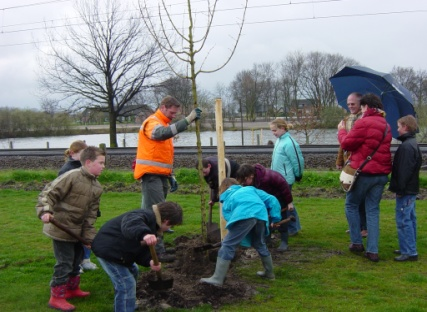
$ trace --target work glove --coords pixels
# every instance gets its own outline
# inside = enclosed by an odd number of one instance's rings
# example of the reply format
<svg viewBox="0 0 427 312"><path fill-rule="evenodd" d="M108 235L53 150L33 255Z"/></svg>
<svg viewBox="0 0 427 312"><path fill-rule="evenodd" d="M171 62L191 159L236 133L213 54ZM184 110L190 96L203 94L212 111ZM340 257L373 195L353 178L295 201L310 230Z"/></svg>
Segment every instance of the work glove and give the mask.
<svg viewBox="0 0 427 312"><path fill-rule="evenodd" d="M178 188L178 184L176 179L175 176L172 176L168 177L168 178L170 185L170 192L175 192Z"/></svg>
<svg viewBox="0 0 427 312"><path fill-rule="evenodd" d="M200 108L196 108L186 117L185 118L188 124L190 124L195 120L200 119L202 110Z"/></svg>

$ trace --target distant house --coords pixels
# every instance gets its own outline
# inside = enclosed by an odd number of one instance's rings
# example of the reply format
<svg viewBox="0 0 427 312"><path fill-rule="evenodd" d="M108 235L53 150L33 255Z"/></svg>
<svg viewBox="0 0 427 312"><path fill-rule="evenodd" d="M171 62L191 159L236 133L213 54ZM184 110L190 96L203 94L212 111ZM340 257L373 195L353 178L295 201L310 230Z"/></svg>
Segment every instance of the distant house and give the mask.
<svg viewBox="0 0 427 312"><path fill-rule="evenodd" d="M143 120L154 112L152 108L145 104L140 105L131 105L125 106L121 112L117 120L119 122L141 123ZM81 120L80 120L82 124L101 124L109 121L109 114L106 112L102 112L96 109L92 108L86 108L81 115Z"/></svg>

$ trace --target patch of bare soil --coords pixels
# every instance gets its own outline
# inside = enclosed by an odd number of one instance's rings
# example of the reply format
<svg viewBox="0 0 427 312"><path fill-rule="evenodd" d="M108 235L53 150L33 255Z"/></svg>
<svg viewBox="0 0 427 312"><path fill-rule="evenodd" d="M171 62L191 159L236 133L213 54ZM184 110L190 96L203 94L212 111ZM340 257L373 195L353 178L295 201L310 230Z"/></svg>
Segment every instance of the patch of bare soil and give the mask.
<svg viewBox="0 0 427 312"><path fill-rule="evenodd" d="M257 292L256 287L268 287L268 281L260 279L253 282L243 279L236 271L237 267L252 266L258 262L260 269L262 266L259 254L252 248L239 249L231 265L223 286L219 287L198 282L203 277L210 277L215 269L218 248L200 252L193 249L204 245L199 237L188 237L182 236L175 239L177 260L170 264L162 264L162 280L173 279L173 287L166 290L153 290L148 281L157 279L155 272L145 272L141 274L137 290L137 298L142 309L150 311L161 311L172 307L190 309L205 304L210 305L213 310L219 310L223 305L250 300ZM273 258L274 267L277 267L286 262L292 262L296 265L320 260L341 253L340 251L312 248L292 246L289 252L277 252L276 248L281 240L273 235L273 240L269 248Z"/></svg>
<svg viewBox="0 0 427 312"><path fill-rule="evenodd" d="M212 276L215 269L218 248L214 248L203 251L195 250L195 247L205 246L200 237L188 237L182 236L175 239L176 249L176 259L172 264L162 264L162 280L173 279L173 287L165 290L154 290L148 282L157 279L155 272L145 272L141 274L137 289L137 296L140 305L144 310L155 311L163 310L169 307L190 309L205 304L211 305L213 309L217 309L224 304L228 304L243 300L249 300L256 292L254 286L243 280L235 273L234 264L240 257L241 252L238 252L235 259L232 263L228 272L224 285L220 287L210 285L199 282L200 278Z"/></svg>

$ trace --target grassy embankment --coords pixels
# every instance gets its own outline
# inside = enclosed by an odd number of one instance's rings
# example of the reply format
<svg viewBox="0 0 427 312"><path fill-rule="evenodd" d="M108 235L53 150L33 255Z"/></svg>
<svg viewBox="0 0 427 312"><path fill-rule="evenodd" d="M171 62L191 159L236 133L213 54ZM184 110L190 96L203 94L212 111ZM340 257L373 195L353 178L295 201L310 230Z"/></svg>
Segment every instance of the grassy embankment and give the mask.
<svg viewBox="0 0 427 312"><path fill-rule="evenodd" d="M382 200L381 207L380 263L371 263L361 256L350 253L347 248L349 239L345 231L347 227L343 208L344 198L343 193L340 198L296 197L295 203L300 215L303 228L299 235L291 238L287 261L275 267L276 281L268 283L257 279L254 274L260 267L260 261L253 261L250 265L236 264L238 271L248 282L258 285L258 293L251 301L221 308L221 311L327 311L427 311L426 291L427 285L427 204L425 200L417 201L419 262L395 263L392 251L398 247L394 217L394 200ZM0 305L3 311L48 311L49 283L54 262L50 240L41 233L41 222L36 218L34 208L39 191L25 191L13 189L0 189L0 221L2 232L0 239ZM199 232L200 216L200 201L197 195L183 194L188 185L198 180L194 170L177 172L181 193L168 195L168 199L180 203L185 209L185 223L165 238L170 242L177 236ZM92 291L91 298L72 300L79 311L112 311L113 289L107 276L101 269L82 274L82 288ZM140 205L140 192L116 192L108 191L103 194L101 204L102 216L97 223L97 228L111 218ZM0 171L0 185L24 185L36 182L42 183L53 179L57 174L52 171ZM338 187L336 180L339 175L335 172L306 172L303 183L295 185L297 193L317 186L326 191ZM128 172L107 172L100 177L101 183L111 185L134 184ZM422 174L422 188L427 186L427 177ZM194 311L211 311L210 306L204 306Z"/></svg>

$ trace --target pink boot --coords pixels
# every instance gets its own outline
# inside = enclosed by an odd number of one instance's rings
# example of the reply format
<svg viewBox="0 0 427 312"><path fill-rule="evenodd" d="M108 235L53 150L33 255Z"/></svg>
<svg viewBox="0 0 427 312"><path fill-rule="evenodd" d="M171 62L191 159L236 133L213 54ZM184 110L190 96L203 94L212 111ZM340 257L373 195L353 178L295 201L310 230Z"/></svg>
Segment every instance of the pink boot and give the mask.
<svg viewBox="0 0 427 312"><path fill-rule="evenodd" d="M60 285L53 287L51 287L51 296L48 305L51 308L66 312L73 311L75 310L75 306L74 306L67 302L65 298L66 288L67 287L64 283L64 285Z"/></svg>
<svg viewBox="0 0 427 312"><path fill-rule="evenodd" d="M67 283L66 287L66 291L65 298L69 299L77 297L86 297L90 295L90 292L87 292L83 291L79 288L80 280L80 276L73 276L75 277L70 277Z"/></svg>

